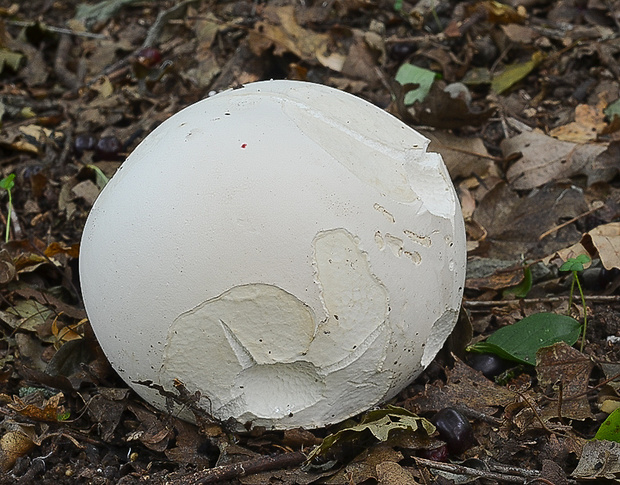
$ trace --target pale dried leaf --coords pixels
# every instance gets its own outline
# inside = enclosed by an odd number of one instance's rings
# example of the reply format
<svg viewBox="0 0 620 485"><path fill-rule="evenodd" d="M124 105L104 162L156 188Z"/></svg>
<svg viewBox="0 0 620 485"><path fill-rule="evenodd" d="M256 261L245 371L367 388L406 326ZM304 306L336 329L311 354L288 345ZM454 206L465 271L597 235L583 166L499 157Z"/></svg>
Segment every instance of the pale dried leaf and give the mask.
<svg viewBox="0 0 620 485"><path fill-rule="evenodd" d="M608 224L604 224L597 227L588 232L586 236L590 238L592 243L596 247L600 259L605 269L620 268L620 222L613 222Z"/></svg>
<svg viewBox="0 0 620 485"><path fill-rule="evenodd" d="M609 180L618 170L611 164L601 164L598 159L608 148L608 144L587 144L583 145L559 140L536 131L522 133L501 143L501 148L505 158L521 154L521 158L514 163L508 170L506 175L510 184L517 190L526 190L535 188L553 181L564 179L575 175L582 174L587 175L589 185L595 181Z"/></svg>

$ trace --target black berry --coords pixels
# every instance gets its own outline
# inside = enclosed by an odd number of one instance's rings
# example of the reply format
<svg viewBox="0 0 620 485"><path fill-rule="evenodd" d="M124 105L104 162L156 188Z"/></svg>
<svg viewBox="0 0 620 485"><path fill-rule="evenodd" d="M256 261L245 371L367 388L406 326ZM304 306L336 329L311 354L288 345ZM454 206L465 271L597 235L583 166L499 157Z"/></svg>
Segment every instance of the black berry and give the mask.
<svg viewBox="0 0 620 485"><path fill-rule="evenodd" d="M74 141L74 149L76 153L80 155L86 151L94 150L96 145L96 139L93 135L87 134L81 134L77 135Z"/></svg>
<svg viewBox="0 0 620 485"><path fill-rule="evenodd" d="M122 144L118 138L114 136L107 136L101 138L97 143L95 149L95 153L98 159L113 160L118 159L121 152L123 148Z"/></svg>
<svg viewBox="0 0 620 485"><path fill-rule="evenodd" d="M480 372L489 379L494 380L494 378L498 376L508 369L510 365L507 361L493 354L484 354L472 353L468 355L466 360L469 366Z"/></svg>
<svg viewBox="0 0 620 485"><path fill-rule="evenodd" d="M448 407L439 411L431 420L436 427L441 439L445 441L450 452L455 455L459 455L471 447L474 442L474 438L472 426L467 419L460 412L453 408Z"/></svg>

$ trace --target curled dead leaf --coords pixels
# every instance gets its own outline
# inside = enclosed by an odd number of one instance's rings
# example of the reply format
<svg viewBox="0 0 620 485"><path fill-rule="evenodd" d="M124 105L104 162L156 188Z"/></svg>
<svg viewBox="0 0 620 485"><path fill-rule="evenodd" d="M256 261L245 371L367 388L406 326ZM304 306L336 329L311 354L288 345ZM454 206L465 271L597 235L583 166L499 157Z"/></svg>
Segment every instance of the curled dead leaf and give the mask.
<svg viewBox="0 0 620 485"><path fill-rule="evenodd" d="M0 470L7 473L14 465L17 459L25 455L35 447L35 444L30 436L20 429L7 431L0 439Z"/></svg>

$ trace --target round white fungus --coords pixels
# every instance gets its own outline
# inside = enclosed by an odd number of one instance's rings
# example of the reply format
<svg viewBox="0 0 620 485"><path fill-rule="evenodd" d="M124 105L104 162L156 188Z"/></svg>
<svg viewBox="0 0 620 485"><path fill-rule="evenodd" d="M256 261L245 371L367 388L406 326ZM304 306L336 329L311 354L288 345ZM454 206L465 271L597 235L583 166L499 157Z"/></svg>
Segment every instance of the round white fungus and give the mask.
<svg viewBox="0 0 620 485"><path fill-rule="evenodd" d="M98 198L86 223L81 245L80 270L84 301L93 329L112 366L144 399L165 410L165 399L142 382L151 381L173 392L175 378L191 392L200 391L200 406L215 417L279 429L319 427L346 419L394 396L414 379L436 355L455 324L462 295L465 270L465 233L457 197L440 155L426 152L428 140L389 114L356 97L325 86L293 81L264 81L218 94L188 107L161 124L133 152Z"/></svg>

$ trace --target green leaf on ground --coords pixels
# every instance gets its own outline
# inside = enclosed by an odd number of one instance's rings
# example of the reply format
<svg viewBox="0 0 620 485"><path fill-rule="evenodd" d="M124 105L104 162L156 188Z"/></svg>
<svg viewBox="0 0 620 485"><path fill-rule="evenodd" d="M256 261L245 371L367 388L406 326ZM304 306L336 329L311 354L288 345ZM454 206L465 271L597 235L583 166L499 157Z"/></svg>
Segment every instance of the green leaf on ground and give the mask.
<svg viewBox="0 0 620 485"><path fill-rule="evenodd" d="M423 101L428 94L434 81L439 75L432 71L408 63L404 63L398 70L395 77L395 80L402 85L413 84L418 84L417 88L406 93L404 100L405 105L411 105L418 101Z"/></svg>
<svg viewBox="0 0 620 485"><path fill-rule="evenodd" d="M604 111L605 115L608 117L611 122L613 122L615 118L620 118L620 99L617 99L617 100L607 106Z"/></svg>
<svg viewBox="0 0 620 485"><path fill-rule="evenodd" d="M524 279L518 285L508 288L503 291L503 296L511 295L517 298L525 298L531 289L532 288L533 280L531 269L527 266L523 268L524 274Z"/></svg>
<svg viewBox="0 0 620 485"><path fill-rule="evenodd" d="M22 54L5 49L0 49L0 73L2 73L5 67L9 67L12 71L17 72L19 69L22 60L24 56Z"/></svg>
<svg viewBox="0 0 620 485"><path fill-rule="evenodd" d="M512 64L506 67L504 71L493 78L491 85L492 89L495 93L500 94L510 88L518 82L522 80L536 68L544 58L544 53L537 51L532 56L530 60L523 63Z"/></svg>
<svg viewBox="0 0 620 485"><path fill-rule="evenodd" d="M563 341L572 346L580 336L581 324L573 318L565 315L559 315L552 313L537 313L525 318L514 324L499 329L490 336L483 342L477 343L467 349L471 351L485 353L493 353L503 358L525 364L535 365L536 359L536 352L541 348L546 347L558 342Z"/></svg>
<svg viewBox="0 0 620 485"><path fill-rule="evenodd" d="M598 430L594 438L596 440L605 440L609 441L620 442L620 408L613 411L601 425Z"/></svg>

